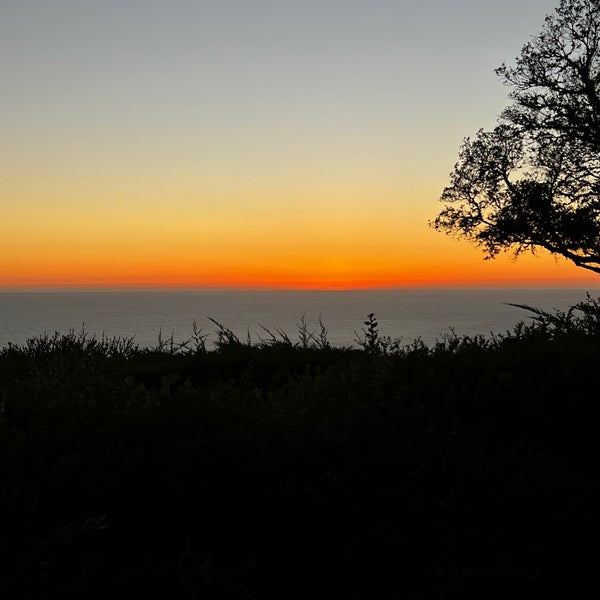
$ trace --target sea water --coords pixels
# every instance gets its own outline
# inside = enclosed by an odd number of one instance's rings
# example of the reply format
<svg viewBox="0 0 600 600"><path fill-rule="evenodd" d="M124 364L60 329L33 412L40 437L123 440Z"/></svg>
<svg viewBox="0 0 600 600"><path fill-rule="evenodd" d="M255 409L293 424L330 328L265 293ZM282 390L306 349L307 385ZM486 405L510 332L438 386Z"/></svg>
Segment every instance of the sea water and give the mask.
<svg viewBox="0 0 600 600"><path fill-rule="evenodd" d="M190 338L194 320L211 345L216 338L217 327L210 319L214 319L245 340L249 334L252 341L270 337L264 329L284 331L293 340L298 338L298 326L303 316L310 331L320 331L320 318L331 344L338 346L354 346L368 314L375 313L380 333L408 344L419 337L428 345L453 332L459 335L505 333L521 321L530 322L533 314L510 304L524 304L551 311L555 309L564 310L586 298L586 291L594 298L600 297L600 289L509 289L505 288L457 289L431 289L324 291L217 291L200 290L180 291L166 290L134 291L0 291L0 348L10 343L22 344L29 338L48 333L86 330L89 335L131 337L142 347L156 347L159 338L173 338L176 344Z"/></svg>

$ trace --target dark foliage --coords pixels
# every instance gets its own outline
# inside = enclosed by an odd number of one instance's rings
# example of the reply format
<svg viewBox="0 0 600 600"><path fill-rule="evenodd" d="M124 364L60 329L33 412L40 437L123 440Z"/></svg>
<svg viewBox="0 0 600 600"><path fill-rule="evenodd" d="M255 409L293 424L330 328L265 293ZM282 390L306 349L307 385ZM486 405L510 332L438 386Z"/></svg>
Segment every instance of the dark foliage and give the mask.
<svg viewBox="0 0 600 600"><path fill-rule="evenodd" d="M464 142L449 185L443 192L441 199L447 205L431 224L435 229L473 241L491 258L504 250L513 250L515 254L542 249L566 258L580 267L600 274L600 3L596 0L561 0L554 14L547 16L541 32L524 46L514 68L503 65L495 71L511 89L512 104L501 114L498 126L491 131L480 130L474 140L467 138Z"/></svg>
<svg viewBox="0 0 600 600"><path fill-rule="evenodd" d="M253 346L223 332L219 347L208 351L203 343L159 350L139 349L129 340L92 340L83 333L41 338L0 351L0 591L5 598L101 598L112 597L211 598L417 598L477 596L487 598L594 597L599 591L597 579L598 434L597 367L600 361L600 304L590 298L567 312L548 313L529 306L534 319L510 332L490 337L446 336L431 348L418 341L406 346L379 335L374 314L366 320L360 349L335 348L300 327L297 345L280 331Z"/></svg>

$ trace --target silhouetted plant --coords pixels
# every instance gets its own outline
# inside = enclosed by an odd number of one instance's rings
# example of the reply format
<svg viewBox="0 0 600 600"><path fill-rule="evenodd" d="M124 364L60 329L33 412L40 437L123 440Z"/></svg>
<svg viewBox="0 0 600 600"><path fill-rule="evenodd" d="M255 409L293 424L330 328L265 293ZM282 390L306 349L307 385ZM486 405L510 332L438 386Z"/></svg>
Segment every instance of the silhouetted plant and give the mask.
<svg viewBox="0 0 600 600"><path fill-rule="evenodd" d="M358 335L355 330L355 339L359 346L368 352L373 353L379 352L381 349L378 328L378 323L375 317L374 313L370 313L364 323L365 327L361 328L362 336Z"/></svg>
<svg viewBox="0 0 600 600"><path fill-rule="evenodd" d="M430 348L419 337L407 346L380 335L374 313L366 318L359 348L331 348L321 320L321 336L314 339L305 324L297 342L275 330L250 348L217 321L223 345L207 348L205 335L195 328L198 344L163 341L163 352L141 350L128 343L94 340L84 332L42 337L0 351L0 589L3 597L85 597L127 593L169 597L314 598L327 582L327 597L376 598L373 581L382 581L383 597L442 595L455 598L493 578L503 599L531 590L529 597L551 597L558 584L569 598L575 585L586 591L576 597L593 597L598 584L592 548L597 538L598 453L596 384L599 355L600 300L588 299L560 315L535 309L533 323L493 337L448 335ZM241 352L219 352L232 346L242 346Z"/></svg>
<svg viewBox="0 0 600 600"><path fill-rule="evenodd" d="M586 294L586 300L574 305L573 310L581 312L583 316L578 318L584 331L588 334L594 336L600 336L600 298L593 299L588 291Z"/></svg>
<svg viewBox="0 0 600 600"><path fill-rule="evenodd" d="M157 345L153 349L154 352L163 353L174 354L178 349L178 345L174 339L174 331L172 331L170 336L164 339L162 333L162 328L160 328L158 336Z"/></svg>
<svg viewBox="0 0 600 600"><path fill-rule="evenodd" d="M76 354L100 356L108 358L115 357L127 358L133 356L140 350L133 337L108 337L103 333L100 338L89 334L83 325L81 330L77 332L72 329L66 334L55 332L51 334L45 333L39 336L27 339L23 345L10 343L4 348L0 348L0 355L11 354L26 355L32 357L40 357L55 354Z"/></svg>
<svg viewBox="0 0 600 600"><path fill-rule="evenodd" d="M509 304L525 310L533 314L532 318L533 324L518 327L517 335L524 336L528 334L539 334L542 330L550 337L581 336L589 338L600 336L600 299L593 299L588 292L585 300L570 307L565 311L554 308L553 313L533 306L521 304Z"/></svg>
<svg viewBox="0 0 600 600"><path fill-rule="evenodd" d="M304 312L300 320L296 325L298 331L299 343L300 347L304 349L309 348L315 339L315 333L309 331L307 322L306 321L305 314Z"/></svg>
<svg viewBox="0 0 600 600"><path fill-rule="evenodd" d="M465 138L449 185L443 191L441 200L446 206L430 225L439 231L466 238L482 248L487 258L494 258L499 252L512 250L515 254L542 249L565 258L581 268L600 273L600 83L600 5L598 0L561 0L554 13L546 17L541 32L523 47L514 67L503 65L495 71L512 88L511 97L513 103L502 112L497 126L491 131L480 130L474 139Z"/></svg>
<svg viewBox="0 0 600 600"><path fill-rule="evenodd" d="M217 339L215 342L215 346L217 350L223 350L229 347L234 347L243 345L238 336L230 329L225 326L213 318L209 317L207 318L217 326Z"/></svg>
<svg viewBox="0 0 600 600"><path fill-rule="evenodd" d="M319 326L319 330L315 338L316 347L322 349L327 349L331 347L331 345L328 339L328 331L324 323L321 315L320 314L318 320Z"/></svg>
<svg viewBox="0 0 600 600"><path fill-rule="evenodd" d="M192 327L192 335L191 340L193 344L193 352L196 354L205 354L207 350L206 346L206 342L208 335L202 333L202 329L198 327L196 320L194 320Z"/></svg>
<svg viewBox="0 0 600 600"><path fill-rule="evenodd" d="M286 332L278 328L275 328L274 332L265 326L259 323L259 327L269 336L266 338L262 338L259 334L260 346L264 347L269 346L281 346L292 347L293 345L291 340Z"/></svg>

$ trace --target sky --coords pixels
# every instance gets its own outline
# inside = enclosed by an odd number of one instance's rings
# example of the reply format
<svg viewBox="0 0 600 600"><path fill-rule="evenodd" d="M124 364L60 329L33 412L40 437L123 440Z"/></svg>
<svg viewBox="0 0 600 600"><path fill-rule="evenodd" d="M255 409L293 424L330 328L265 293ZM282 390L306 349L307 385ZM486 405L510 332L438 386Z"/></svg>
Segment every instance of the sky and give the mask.
<svg viewBox="0 0 600 600"><path fill-rule="evenodd" d="M549 255L483 260L482 252L464 240L453 239L427 226L442 208L438 198L447 183L463 138L494 125L509 92L493 71L503 62L511 63L557 3L549 0L419 0L293 0L192 0L2 0L0 7L0 209L0 287L269 287L335 289L378 287L479 285L593 286L597 277Z"/></svg>

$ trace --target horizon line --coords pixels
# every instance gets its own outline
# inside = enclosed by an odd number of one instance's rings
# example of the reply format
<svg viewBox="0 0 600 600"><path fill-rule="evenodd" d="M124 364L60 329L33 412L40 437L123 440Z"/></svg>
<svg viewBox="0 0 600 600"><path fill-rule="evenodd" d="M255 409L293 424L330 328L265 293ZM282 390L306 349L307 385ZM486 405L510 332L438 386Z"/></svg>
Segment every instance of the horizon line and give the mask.
<svg viewBox="0 0 600 600"><path fill-rule="evenodd" d="M471 280L459 282L441 282L435 283L427 282L386 285L381 284L312 286L306 285L234 285L168 284L85 284L81 285L71 284L46 284L0 285L0 293L13 292L334 292L379 291L466 289L596 289L600 288L600 279L596 285L590 285L589 281L564 280L554 281L541 280L535 281L516 280L512 281L489 281L477 282Z"/></svg>

